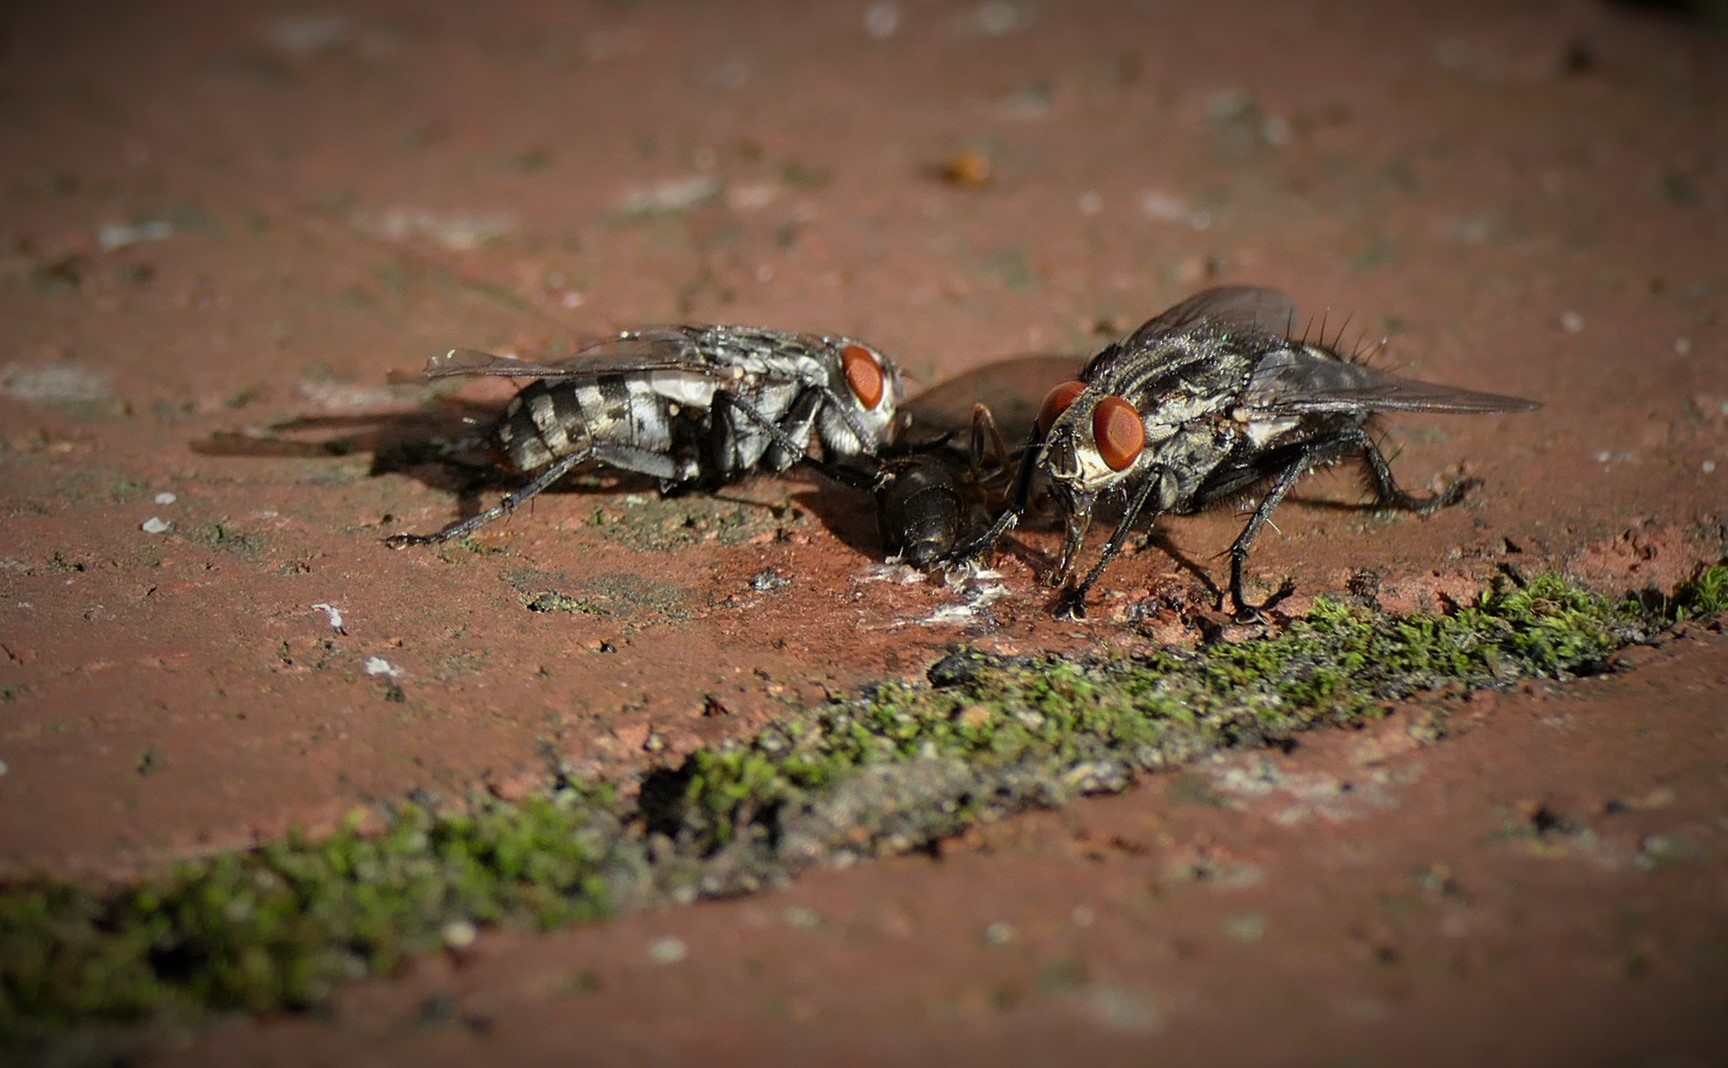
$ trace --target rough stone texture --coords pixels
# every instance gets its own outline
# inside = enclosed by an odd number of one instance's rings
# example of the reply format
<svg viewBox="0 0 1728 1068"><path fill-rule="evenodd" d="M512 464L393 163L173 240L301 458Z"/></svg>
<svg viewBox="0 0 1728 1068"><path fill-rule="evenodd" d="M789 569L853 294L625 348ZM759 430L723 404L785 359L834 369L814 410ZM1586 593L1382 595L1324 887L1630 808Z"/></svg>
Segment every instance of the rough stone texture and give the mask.
<svg viewBox="0 0 1728 1068"><path fill-rule="evenodd" d="M1424 521L1367 515L1342 475L1308 483L1255 550L1256 581L1297 576L1302 601L1372 569L1388 609L1430 607L1469 596L1495 568L1563 569L1604 589L1666 587L1721 554L1728 404L1724 323L1728 37L1713 23L1585 3L1402 6L1093 3L239 5L177 2L9 11L0 32L0 515L0 863L8 873L113 874L332 823L369 800L531 791L555 762L620 779L872 678L913 677L961 640L1004 651L1144 648L1162 633L1127 616L1149 596L1199 600L1240 520L1226 513L1170 522L1166 539L1113 567L1090 623L1055 623L1033 578L1056 539L1029 531L1001 566L1011 595L968 618L958 593L879 569L868 500L810 479L756 480L709 502L603 481L552 495L480 536L497 554L384 549L383 534L430 530L497 493L412 447L506 394L480 386L438 402L384 380L449 344L541 354L620 327L679 320L749 322L867 336L929 384L1027 353L1083 354L1214 278L1284 287L1350 345L1390 337L1380 361L1420 377L1544 400L1534 416L1395 420L1396 468L1413 487L1461 470L1486 481L1471 503ZM1727 910L1722 637L1700 630L1618 679L1478 702L1466 737L1411 749L1401 718L1361 735L1318 735L1291 755L1244 754L1110 800L988 828L942 855L812 875L785 892L540 937L483 934L469 953L347 992L334 1018L219 1027L168 1059L369 1055L403 1063L576 1050L601 1063L828 1058L1187 1060L1704 1061L1723 1049ZM989 383L1035 401L1048 381Z"/></svg>

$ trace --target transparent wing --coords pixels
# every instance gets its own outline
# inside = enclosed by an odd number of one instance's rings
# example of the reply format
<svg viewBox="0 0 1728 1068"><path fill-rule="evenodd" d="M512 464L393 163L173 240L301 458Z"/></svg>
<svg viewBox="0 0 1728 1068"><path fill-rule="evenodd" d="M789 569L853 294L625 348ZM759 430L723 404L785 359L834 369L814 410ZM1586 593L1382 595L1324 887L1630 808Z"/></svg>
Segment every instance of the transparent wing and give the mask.
<svg viewBox="0 0 1728 1068"><path fill-rule="evenodd" d="M1010 441L1020 442L1030 430L1045 395L1055 384L1075 378L1084 364L1083 358L1067 355L1030 355L993 362L946 380L918 395L904 407L909 414L913 439L966 434L973 424L973 410L981 402L993 412L994 420Z"/></svg>
<svg viewBox="0 0 1728 1068"><path fill-rule="evenodd" d="M1277 414L1302 414L1364 411L1482 414L1522 412L1542 407L1535 401L1403 378L1304 348L1289 348L1273 353L1260 363L1243 395L1243 405Z"/></svg>
<svg viewBox="0 0 1728 1068"><path fill-rule="evenodd" d="M1133 333L1128 340L1129 345L1163 336L1188 332L1203 325L1226 331L1251 331L1285 338L1294 330L1297 320L1297 308L1287 295L1267 288L1246 286L1226 286L1205 290L1182 301L1150 320Z"/></svg>
<svg viewBox="0 0 1728 1068"><path fill-rule="evenodd" d="M707 371L711 368L690 328L666 328L632 333L591 342L566 359L542 363L510 358L467 349L452 349L429 360L423 377L433 379L460 376L492 376L518 378L564 378L587 377L608 373L665 370Z"/></svg>

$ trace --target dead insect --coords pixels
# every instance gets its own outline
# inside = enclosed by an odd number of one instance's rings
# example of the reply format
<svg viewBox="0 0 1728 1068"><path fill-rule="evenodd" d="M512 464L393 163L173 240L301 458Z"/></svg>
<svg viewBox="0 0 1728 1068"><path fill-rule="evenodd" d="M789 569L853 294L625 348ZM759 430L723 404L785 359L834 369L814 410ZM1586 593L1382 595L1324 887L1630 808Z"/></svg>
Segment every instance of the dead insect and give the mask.
<svg viewBox="0 0 1728 1068"><path fill-rule="evenodd" d="M1107 494L1126 501L1120 518L1098 561L1079 584L1068 585L1057 604L1058 615L1083 619L1085 596L1123 546L1136 520L1172 513L1191 514L1223 500L1262 491L1258 505L1231 549L1230 595L1237 619L1247 621L1291 592L1287 584L1261 605L1248 605L1243 590L1243 567L1258 532L1295 483L1313 469L1356 454L1363 458L1379 505L1426 515L1459 501L1476 482L1458 480L1431 497L1415 497L1400 488L1368 427L1383 412L1504 413L1537 409L1531 401L1399 378L1352 361L1330 347L1289 336L1297 317L1291 301L1280 293L1250 286L1210 289L1183 301L1097 354L1077 377L1050 390L1028 438L1009 505L985 534L954 554L962 560L986 553L1026 512L1039 476L1065 516L1066 538L1050 585L1068 584L1095 509Z"/></svg>
<svg viewBox="0 0 1728 1068"><path fill-rule="evenodd" d="M896 558L923 570L937 563L963 541L987 527L993 513L1004 501L1010 460L1006 445L987 406L977 403L967 444L963 450L952 435L901 451L884 459L877 471L875 485L880 533L891 560Z"/></svg>
<svg viewBox="0 0 1728 1068"><path fill-rule="evenodd" d="M949 380L919 395L906 408L911 438L883 456L875 472L873 487L877 500L879 530L890 557L924 570L940 563L959 545L976 538L1006 503L1014 455L1007 448L996 417L1016 441L1032 426L1045 385L1052 379L1075 375L1085 361L1074 356L1023 356L990 364Z"/></svg>
<svg viewBox="0 0 1728 1068"><path fill-rule="evenodd" d="M622 334L587 346L565 361L537 364L457 348L429 361L426 378L478 375L531 379L489 431L491 445L513 471L539 473L498 505L431 535L398 534L386 540L393 548L461 539L494 519L508 515L587 460L660 479L663 488L715 487L760 471L778 472L805 461L848 482L857 480L836 466L840 460L872 457L898 436L904 387L897 365L874 348L852 338L806 335L742 326L683 326Z"/></svg>

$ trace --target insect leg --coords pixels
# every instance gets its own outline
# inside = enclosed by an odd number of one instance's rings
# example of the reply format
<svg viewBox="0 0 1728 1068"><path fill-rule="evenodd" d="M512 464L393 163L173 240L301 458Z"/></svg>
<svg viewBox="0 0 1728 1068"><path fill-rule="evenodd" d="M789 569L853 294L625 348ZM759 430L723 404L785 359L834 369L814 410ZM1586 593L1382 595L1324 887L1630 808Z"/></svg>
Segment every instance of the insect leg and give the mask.
<svg viewBox="0 0 1728 1068"><path fill-rule="evenodd" d="M1243 571L1252 545L1262 528L1296 482L1316 466L1355 445L1351 435L1344 434L1337 437L1323 440L1304 450L1274 478L1255 511L1229 549L1231 559L1230 596L1235 620L1239 623L1251 623L1260 620L1260 612L1271 608L1294 591L1294 584L1287 580L1261 604L1251 605L1246 601L1243 583Z"/></svg>
<svg viewBox="0 0 1728 1068"><path fill-rule="evenodd" d="M402 548L407 546L436 544L461 539L491 521L511 514L522 505L554 484L578 464L589 457L589 450L580 450L555 461L524 487L506 496L497 506L455 523L432 535L396 534L385 539L385 544L393 548Z"/></svg>
<svg viewBox="0 0 1728 1068"><path fill-rule="evenodd" d="M1055 613L1058 618L1084 619L1086 614L1084 601L1087 595L1114 557L1120 553L1135 523L1157 490L1158 502L1153 518L1167 510L1176 493L1174 486L1165 486L1170 477L1168 471L1161 467L1152 467L1146 474L1127 506L1115 530L1106 544L1098 561L1084 579L1077 585L1065 590L1056 603Z"/></svg>
<svg viewBox="0 0 1728 1068"><path fill-rule="evenodd" d="M1348 442L1345 449L1352 445L1360 449L1368 466L1379 503L1384 506L1428 516L1442 508L1459 503L1467 493L1481 485L1480 479L1467 478L1455 480L1437 493L1425 498L1409 494L1397 485L1386 458L1372 438L1362 428L1352 428L1339 435Z"/></svg>
<svg viewBox="0 0 1728 1068"><path fill-rule="evenodd" d="M1378 501L1381 505L1426 516L1443 507L1458 503L1468 491L1480 483L1473 479L1458 480L1433 496L1424 498L1411 495L1397 485L1385 456L1367 432L1359 427L1351 427L1310 443L1293 462L1277 475L1245 527L1230 548L1231 564L1230 596L1236 620L1243 623L1256 621L1260 612L1273 606L1291 593L1293 588L1288 582L1258 606L1247 603L1243 586L1243 571L1252 545L1273 511L1282 501L1296 481L1313 469L1352 451L1360 451L1368 467Z"/></svg>
<svg viewBox="0 0 1728 1068"><path fill-rule="evenodd" d="M785 455L806 463L836 482L868 491L875 487L878 478L873 474L859 471L826 459L817 459L808 454L808 443L801 444L780 425L763 414L752 404L729 391L721 390L715 393L712 408L713 424L718 427L728 424L728 412L736 412L761 429Z"/></svg>
<svg viewBox="0 0 1728 1068"><path fill-rule="evenodd" d="M978 560L992 551L1000 539L1015 526L1029 507L1032 486L1036 472L1036 461L1043 434L1034 426L1023 451L1013 493L1005 509L981 536L947 554L942 562L949 565L959 565Z"/></svg>
<svg viewBox="0 0 1728 1068"><path fill-rule="evenodd" d="M974 407L970 426L969 451L973 475L981 484L985 479L986 460L990 467L997 471L1006 471L1010 457L1006 442L991 411L985 404L977 403Z"/></svg>

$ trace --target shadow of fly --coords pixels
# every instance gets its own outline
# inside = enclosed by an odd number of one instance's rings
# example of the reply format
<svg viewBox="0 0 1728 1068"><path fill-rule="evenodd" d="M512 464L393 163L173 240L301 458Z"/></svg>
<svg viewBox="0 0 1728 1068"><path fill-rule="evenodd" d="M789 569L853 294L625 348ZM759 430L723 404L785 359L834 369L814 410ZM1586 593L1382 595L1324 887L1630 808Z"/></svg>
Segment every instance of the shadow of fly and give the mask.
<svg viewBox="0 0 1728 1068"><path fill-rule="evenodd" d="M1296 309L1284 294L1256 287L1224 287L1204 291L1176 305L1092 357L1076 379L1059 384L1047 394L1023 450L1008 504L986 532L950 555L955 564L987 555L1028 510L1037 483L1053 498L1066 523L1062 553L1048 584L1065 587L1055 607L1059 617L1084 618L1086 596L1122 549L1134 525L1168 514L1191 514L1226 500L1259 494L1258 505L1232 545L1229 594L1236 619L1247 622L1292 592L1288 582L1259 606L1247 603L1242 572L1254 540L1293 485L1311 470L1352 457L1362 460L1378 505L1425 516L1460 501L1478 482L1457 480L1431 496L1415 496L1400 488L1370 430L1375 416L1390 412L1507 413L1537 409L1532 401L1400 378L1353 360L1326 345L1293 337ZM1071 579L1096 507L1112 496L1122 502L1122 514L1099 559L1077 584Z"/></svg>
<svg viewBox="0 0 1728 1068"><path fill-rule="evenodd" d="M583 463L592 462L658 479L664 491L717 487L762 471L779 472L804 461L840 480L857 484L857 475L840 465L847 460L869 460L898 437L904 388L898 366L874 348L851 338L809 335L738 326L683 326L627 333L587 345L566 361L535 363L456 348L428 362L427 379L478 376L530 379L488 431L488 443L504 467L533 478L493 507L429 535L399 534L385 540L393 547L439 543L466 537L487 523L510 514Z"/></svg>

